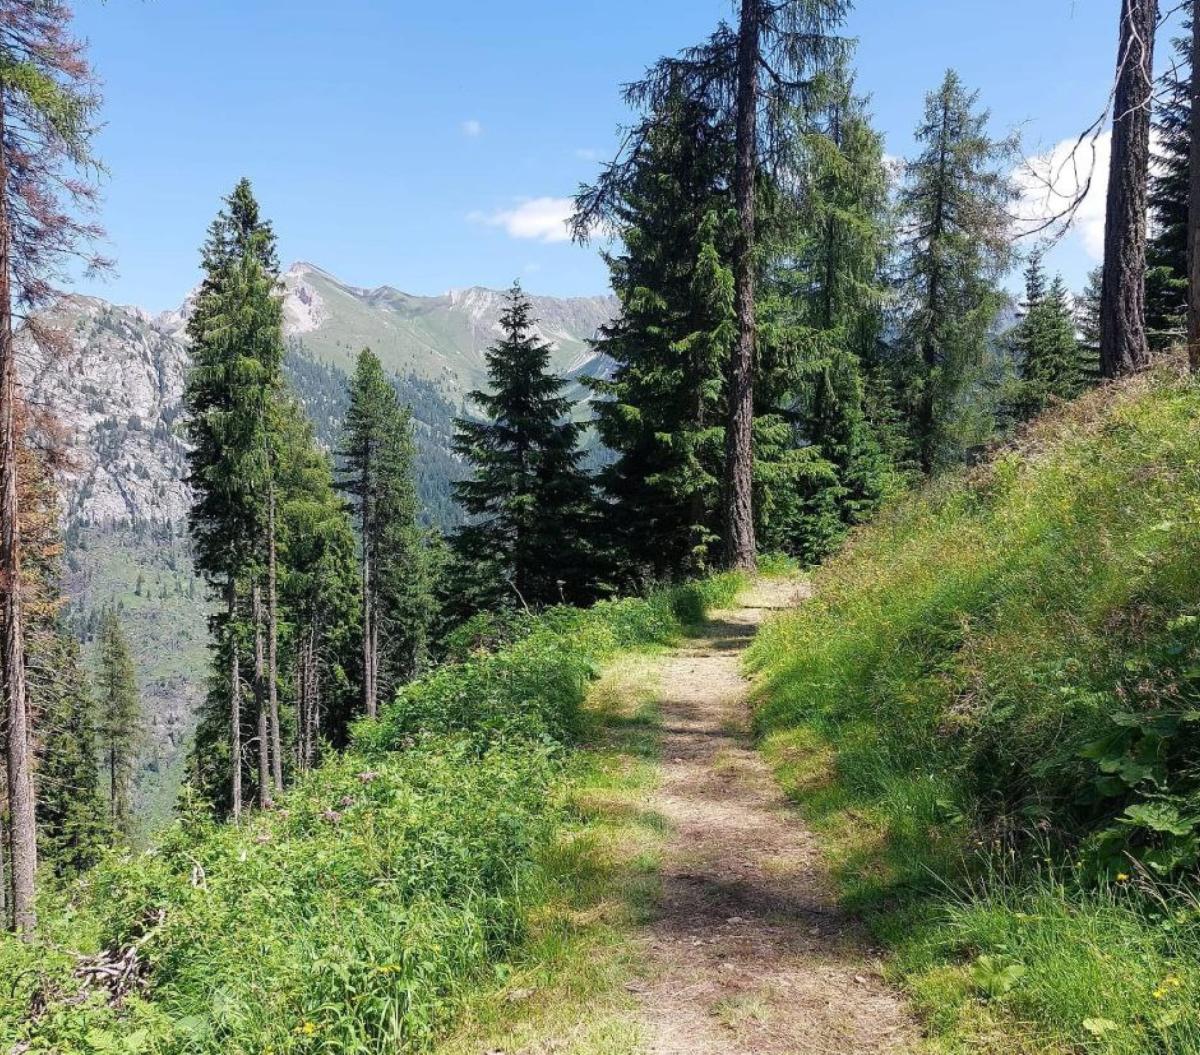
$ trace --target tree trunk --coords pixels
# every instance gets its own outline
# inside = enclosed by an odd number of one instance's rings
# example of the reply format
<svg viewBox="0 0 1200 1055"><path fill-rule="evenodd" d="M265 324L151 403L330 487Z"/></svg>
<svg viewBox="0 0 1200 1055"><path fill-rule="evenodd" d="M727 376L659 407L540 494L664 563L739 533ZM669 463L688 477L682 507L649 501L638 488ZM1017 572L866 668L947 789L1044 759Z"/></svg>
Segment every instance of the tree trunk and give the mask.
<svg viewBox="0 0 1200 1055"><path fill-rule="evenodd" d="M268 514L268 647L267 666L268 711L273 769L272 775L275 787L283 791L282 744L278 699L278 669L277 662L278 640L276 535L276 506L274 484L269 489Z"/></svg>
<svg viewBox="0 0 1200 1055"><path fill-rule="evenodd" d="M227 587L228 623L227 629L230 658L231 753L231 805L233 818L236 823L240 821L243 805L242 797L241 732L241 685L236 628L237 594L235 581L231 575Z"/></svg>
<svg viewBox="0 0 1200 1055"><path fill-rule="evenodd" d="M261 586L256 582L253 588L252 619L254 626L254 693L257 716L258 756L258 797L260 809L266 809L270 796L270 759L265 681L264 640L262 621Z"/></svg>
<svg viewBox="0 0 1200 1055"><path fill-rule="evenodd" d="M754 263L755 231L755 184L757 161L758 68L760 56L761 0L742 0L738 48L735 196L739 223L734 256L735 304L737 339L731 357L728 375L728 417L726 435L724 501L725 555L728 568L752 571L757 566L752 487L753 461L753 380L756 346Z"/></svg>
<svg viewBox="0 0 1200 1055"><path fill-rule="evenodd" d="M1144 366L1150 358L1145 323L1145 280L1151 104L1153 84L1153 55L1157 16L1157 0L1122 0L1120 35L1114 107L1114 123L1106 215L1105 248L1101 303L1101 364L1104 377L1115 378Z"/></svg>
<svg viewBox="0 0 1200 1055"><path fill-rule="evenodd" d="M377 704L374 679L375 659L373 652L374 596L372 549L372 537L374 528L370 508L370 496L364 493L363 498L361 525L363 556L362 584L363 634L363 692L364 710L368 717L375 717ZM369 488L368 470L364 468L364 492Z"/></svg>
<svg viewBox="0 0 1200 1055"><path fill-rule="evenodd" d="M1194 373L1200 372L1200 10L1192 10L1192 36L1191 111L1190 116L1191 128L1188 239L1189 260L1188 313L1187 335L1190 367Z"/></svg>
<svg viewBox="0 0 1200 1055"><path fill-rule="evenodd" d="M3 147L5 115L0 97L0 592L3 596L0 626L4 646L0 650L0 686L5 700L7 793L9 806L9 852L13 926L23 937L31 937L35 926L34 889L37 863L36 840L36 811L26 685L18 490L17 381L13 335L11 273L12 269L10 217L8 207L8 159Z"/></svg>

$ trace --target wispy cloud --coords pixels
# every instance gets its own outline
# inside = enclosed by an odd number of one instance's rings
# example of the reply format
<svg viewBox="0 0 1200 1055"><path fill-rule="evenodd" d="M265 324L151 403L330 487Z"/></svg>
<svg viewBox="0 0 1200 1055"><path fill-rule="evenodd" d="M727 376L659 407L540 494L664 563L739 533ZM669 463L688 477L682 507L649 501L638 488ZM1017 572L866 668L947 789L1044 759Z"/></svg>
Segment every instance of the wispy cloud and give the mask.
<svg viewBox="0 0 1200 1055"><path fill-rule="evenodd" d="M574 156L579 159L587 161L598 161L601 157L601 151L594 148L577 148L574 152Z"/></svg>
<svg viewBox="0 0 1200 1055"><path fill-rule="evenodd" d="M474 222L503 229L510 237L547 243L566 242L570 237L568 222L574 210L574 200L564 197L540 197L522 201L512 208L486 212L477 211L469 214L468 219Z"/></svg>
<svg viewBox="0 0 1200 1055"><path fill-rule="evenodd" d="M483 131L483 126L479 120L472 118L463 121L460 126L463 134L469 138L475 138L480 136Z"/></svg>

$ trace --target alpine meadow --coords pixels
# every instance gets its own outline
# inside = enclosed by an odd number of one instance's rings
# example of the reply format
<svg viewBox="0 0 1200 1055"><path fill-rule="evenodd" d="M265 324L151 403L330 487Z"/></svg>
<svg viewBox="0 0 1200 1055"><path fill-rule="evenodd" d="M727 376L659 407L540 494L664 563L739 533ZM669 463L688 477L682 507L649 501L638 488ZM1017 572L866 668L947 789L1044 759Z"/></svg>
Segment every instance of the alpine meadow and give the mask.
<svg viewBox="0 0 1200 1055"><path fill-rule="evenodd" d="M23 1055L1200 1055L1200 13L1194 0L1023 0L947 5L928 0L607 0L601 5L467 1L452 13L408 4L0 0L0 1054Z"/></svg>

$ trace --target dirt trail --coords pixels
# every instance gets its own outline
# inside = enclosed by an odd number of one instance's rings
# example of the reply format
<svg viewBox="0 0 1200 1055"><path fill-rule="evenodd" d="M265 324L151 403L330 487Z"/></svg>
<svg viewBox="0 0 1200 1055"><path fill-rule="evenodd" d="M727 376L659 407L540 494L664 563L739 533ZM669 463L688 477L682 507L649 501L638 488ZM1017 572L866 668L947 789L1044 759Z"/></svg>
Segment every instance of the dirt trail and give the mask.
<svg viewBox="0 0 1200 1055"><path fill-rule="evenodd" d="M837 908L815 839L782 794L747 733L746 682L740 674L740 657L764 617L803 599L802 585L769 581L758 584L734 610L716 613L701 636L665 658L661 674L663 779L649 807L666 818L670 832L662 869L663 889L659 914L646 928L653 979L637 992L650 1051L658 1055L845 1055L906 1051L918 1035L898 998L881 982L862 933Z"/></svg>

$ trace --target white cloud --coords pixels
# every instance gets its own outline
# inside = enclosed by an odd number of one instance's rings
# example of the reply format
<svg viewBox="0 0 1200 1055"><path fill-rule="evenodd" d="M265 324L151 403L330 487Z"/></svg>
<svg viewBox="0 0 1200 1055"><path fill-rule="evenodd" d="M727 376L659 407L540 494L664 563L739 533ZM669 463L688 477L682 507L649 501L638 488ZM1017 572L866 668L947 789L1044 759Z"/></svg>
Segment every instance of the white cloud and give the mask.
<svg viewBox="0 0 1200 1055"><path fill-rule="evenodd" d="M475 138L480 136L483 131L483 127L480 121L472 118L463 121L461 125L461 130L464 135L470 138Z"/></svg>
<svg viewBox="0 0 1200 1055"><path fill-rule="evenodd" d="M1066 210L1080 193L1084 194L1071 225L1071 232L1078 238L1087 254L1098 263L1103 259L1107 186L1111 151L1111 133L1104 133L1093 142L1089 140L1077 146L1076 140L1064 140L1048 151L1033 158L1014 173L1014 178L1022 193L1017 213L1025 230L1032 230ZM1057 225L1045 233L1052 234Z"/></svg>
<svg viewBox="0 0 1200 1055"><path fill-rule="evenodd" d="M574 152L574 156L579 159L587 161L596 161L600 159L601 153L598 149L592 148L577 148Z"/></svg>
<svg viewBox="0 0 1200 1055"><path fill-rule="evenodd" d="M570 239L568 222L574 210L574 203L571 198L559 197L540 197L522 201L512 208L499 210L490 213L476 212L469 214L468 219L474 222L504 229L510 237L547 243L564 242Z"/></svg>

